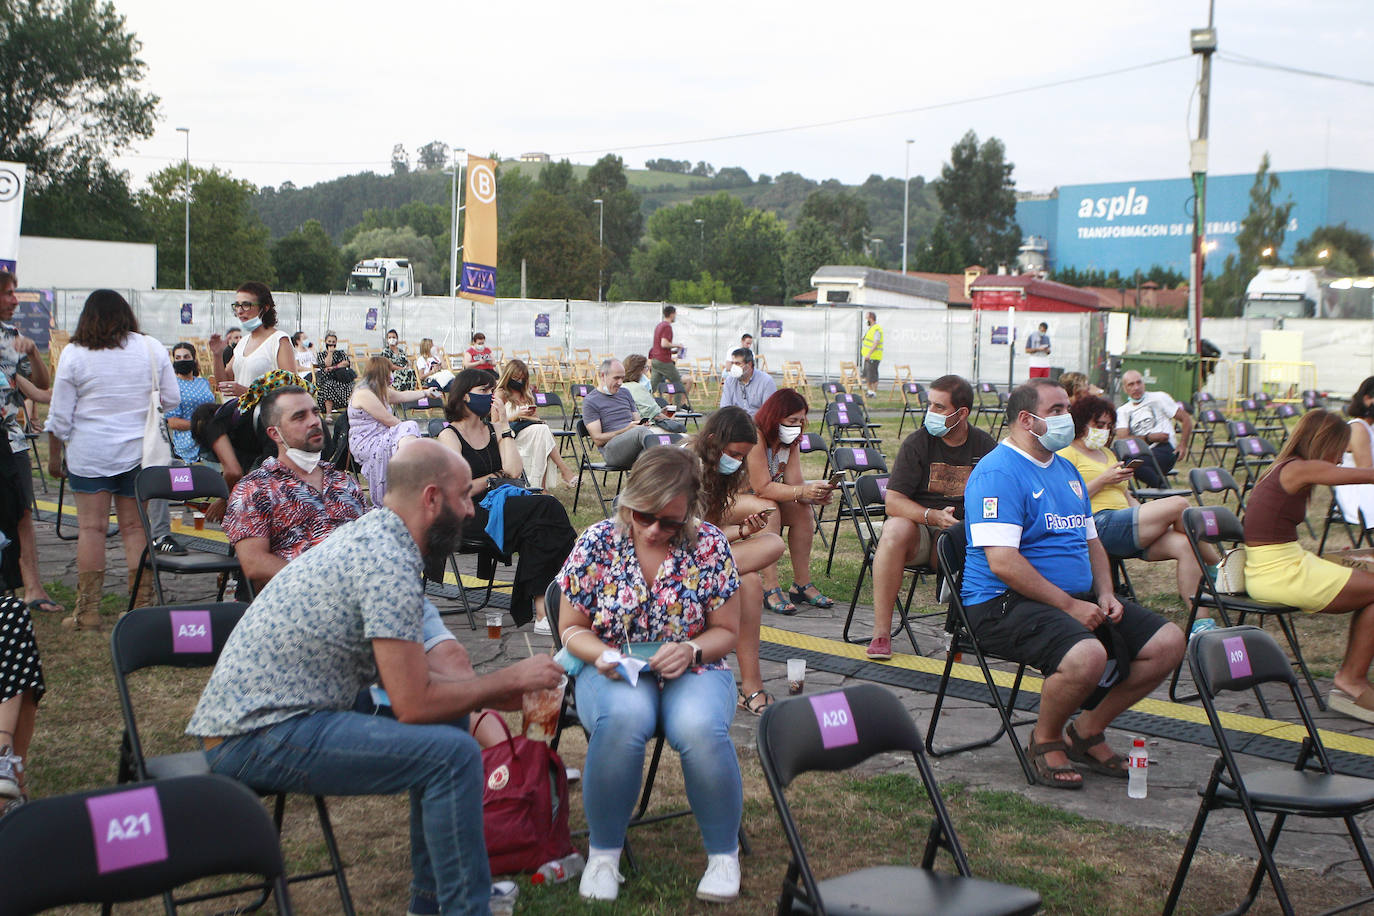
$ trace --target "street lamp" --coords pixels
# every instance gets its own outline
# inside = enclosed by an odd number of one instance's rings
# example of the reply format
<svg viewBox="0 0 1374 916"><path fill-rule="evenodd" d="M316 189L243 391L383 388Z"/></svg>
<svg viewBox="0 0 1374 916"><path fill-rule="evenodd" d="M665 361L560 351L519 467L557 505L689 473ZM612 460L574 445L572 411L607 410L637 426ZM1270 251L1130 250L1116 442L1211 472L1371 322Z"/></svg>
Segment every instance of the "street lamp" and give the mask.
<svg viewBox="0 0 1374 916"><path fill-rule="evenodd" d="M602 283L603 279L602 268L604 253L604 200L599 198L592 201L598 206L599 216L598 269L598 286L597 301L599 304L602 300Z"/></svg>
<svg viewBox="0 0 1374 916"><path fill-rule="evenodd" d="M693 220L699 228L700 237L699 240L699 270L704 264L704 219L697 218Z"/></svg>
<svg viewBox="0 0 1374 916"><path fill-rule="evenodd" d="M1328 248L1323 248L1317 253L1317 257L1322 260L1327 260L1330 256L1330 252Z"/></svg>
<svg viewBox="0 0 1374 916"><path fill-rule="evenodd" d="M884 239L877 237L872 237L870 240L875 261L880 261L880 246Z"/></svg>
<svg viewBox="0 0 1374 916"><path fill-rule="evenodd" d="M185 162L185 242L184 265L184 289L191 290L189 262L190 236L190 205L191 189L189 163L189 135L190 129L186 127L179 127L174 130L185 134L186 151Z"/></svg>
<svg viewBox="0 0 1374 916"><path fill-rule="evenodd" d="M909 232L908 223L909 215L910 151L913 140L907 139L905 143L905 169L904 192L902 248L902 271L905 276L908 264L908 238Z"/></svg>
<svg viewBox="0 0 1374 916"><path fill-rule="evenodd" d="M458 225L460 208L458 204L458 194L460 167L458 161L459 154L465 152L464 148L450 148L453 163L452 167L451 238L450 273L450 297L456 297L458 289Z"/></svg>

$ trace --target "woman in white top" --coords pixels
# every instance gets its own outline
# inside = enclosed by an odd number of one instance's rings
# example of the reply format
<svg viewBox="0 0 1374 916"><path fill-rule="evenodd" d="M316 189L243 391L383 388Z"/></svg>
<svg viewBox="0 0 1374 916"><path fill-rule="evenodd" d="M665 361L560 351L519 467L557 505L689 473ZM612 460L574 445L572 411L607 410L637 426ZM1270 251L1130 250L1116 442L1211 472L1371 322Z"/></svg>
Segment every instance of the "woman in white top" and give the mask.
<svg viewBox="0 0 1374 916"><path fill-rule="evenodd" d="M276 307L267 285L254 281L244 283L237 291L234 309L246 335L236 345L229 373L232 379L218 383L218 389L222 395L238 397L244 394L253 382L273 369L281 369L287 372L297 372L296 354L286 333L277 329Z"/></svg>
<svg viewBox="0 0 1374 916"><path fill-rule="evenodd" d="M1350 400L1345 412L1352 418L1348 423L1352 427L1349 448L1342 460L1341 467L1369 468L1374 466L1374 375L1365 379ZM1343 518L1350 524L1359 524L1361 512L1365 527L1374 528L1374 484L1348 484L1334 487Z"/></svg>
<svg viewBox="0 0 1374 916"><path fill-rule="evenodd" d="M426 337L421 339L419 346L419 352L415 360L414 366L419 384L422 388L426 379L432 374L440 370L443 366L437 355L433 351L433 338Z"/></svg>
<svg viewBox="0 0 1374 916"><path fill-rule="evenodd" d="M297 374L307 378L313 373L315 361L315 355L312 342L308 341L304 331L298 331L290 337L293 350L295 354L297 367L295 370Z"/></svg>
<svg viewBox="0 0 1374 916"><path fill-rule="evenodd" d="M99 605L103 587L107 522L113 495L131 583L146 543L134 500L134 482L142 460L143 437L155 377L162 409L169 410L180 404L180 389L166 349L154 339L138 333L138 323L127 301L117 292L101 288L88 296L69 346L64 349L57 369L47 423L50 445L50 470L54 477L63 476L62 456L65 445L67 482L76 499L79 530L77 547L78 589L75 613L62 624L73 629L100 629Z"/></svg>

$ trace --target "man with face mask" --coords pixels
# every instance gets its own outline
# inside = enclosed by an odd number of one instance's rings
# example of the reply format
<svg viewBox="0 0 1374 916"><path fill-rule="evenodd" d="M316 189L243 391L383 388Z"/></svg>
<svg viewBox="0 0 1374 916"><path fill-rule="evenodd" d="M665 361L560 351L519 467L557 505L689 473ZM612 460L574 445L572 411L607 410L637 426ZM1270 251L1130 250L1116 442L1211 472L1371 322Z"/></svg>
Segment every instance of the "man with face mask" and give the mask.
<svg viewBox="0 0 1374 916"><path fill-rule="evenodd" d="M720 407L735 406L743 408L752 418L768 397L777 390L776 383L768 373L756 370L754 355L750 349L742 347L731 352L731 362L722 385Z"/></svg>
<svg viewBox="0 0 1374 916"><path fill-rule="evenodd" d="M428 726L455 720L479 707L518 709L524 692L556 686L564 673L552 657L541 653L488 675L457 678L437 676L423 656L423 558L447 553L458 543L464 519L472 516L470 471L464 459L430 439L404 443L389 463L385 505L348 524L280 570L250 606L228 640L186 731L203 739L210 768L261 791L338 795L411 793L412 912L486 914L492 888L482 826L483 767L477 741L460 729ZM379 675L396 718L365 715L353 710L356 695Z"/></svg>
<svg viewBox="0 0 1374 916"><path fill-rule="evenodd" d="M1095 773L1125 780L1125 758L1108 747L1104 732L1116 717L1158 686L1183 658L1184 638L1179 628L1136 603L1119 601L1113 591L1108 558L1098 539L1085 484L1075 468L1055 452L1071 443L1075 431L1065 390L1047 379L1034 379L1012 392L1007 404L1008 437L976 466L967 483L964 502L969 539L961 593L971 625L985 652L1038 668L1044 674L1038 718L1027 749L1040 784L1059 789L1080 789L1084 778L1076 763Z"/></svg>
<svg viewBox="0 0 1374 916"><path fill-rule="evenodd" d="M928 389L929 405L923 427L910 434L903 442L894 463L885 496L885 519L873 561L874 613L874 635L867 648L868 658L886 661L891 658L891 627L894 608L906 566L935 567L934 542L940 531L962 521L964 489L974 466L997 445L988 433L969 422L974 397L971 385L959 375L947 375L934 380Z"/></svg>
<svg viewBox="0 0 1374 916"><path fill-rule="evenodd" d="M1147 443L1162 472L1167 475L1182 455L1179 442L1190 442L1193 424L1191 415L1167 393L1147 390L1141 373L1130 369L1122 377L1122 386L1129 398L1117 411L1117 438L1138 437ZM1135 478L1148 487L1163 488L1169 485L1150 462L1146 461L1135 472ZM1174 420L1179 422L1182 428L1181 439L1175 429Z"/></svg>

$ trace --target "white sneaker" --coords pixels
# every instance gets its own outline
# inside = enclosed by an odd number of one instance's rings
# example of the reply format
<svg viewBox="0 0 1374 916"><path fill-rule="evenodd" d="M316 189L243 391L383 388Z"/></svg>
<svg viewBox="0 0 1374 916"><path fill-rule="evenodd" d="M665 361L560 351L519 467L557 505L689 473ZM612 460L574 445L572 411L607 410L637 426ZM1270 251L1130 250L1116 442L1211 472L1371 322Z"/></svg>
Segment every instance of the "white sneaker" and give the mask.
<svg viewBox="0 0 1374 916"><path fill-rule="evenodd" d="M18 798L22 796L17 775L23 771L22 758L12 753L12 748L8 745L0 746L0 798Z"/></svg>
<svg viewBox="0 0 1374 916"><path fill-rule="evenodd" d="M551 626L547 617L535 621L533 631L536 635L551 636Z"/></svg>
<svg viewBox="0 0 1374 916"><path fill-rule="evenodd" d="M618 858L606 855L590 856L580 879L579 892L583 899L612 901L617 898L619 886L625 880L618 870Z"/></svg>
<svg viewBox="0 0 1374 916"><path fill-rule="evenodd" d="M707 868L697 887L696 895L699 899L710 902L723 903L735 900L739 894L741 876L738 853L731 855L708 855Z"/></svg>

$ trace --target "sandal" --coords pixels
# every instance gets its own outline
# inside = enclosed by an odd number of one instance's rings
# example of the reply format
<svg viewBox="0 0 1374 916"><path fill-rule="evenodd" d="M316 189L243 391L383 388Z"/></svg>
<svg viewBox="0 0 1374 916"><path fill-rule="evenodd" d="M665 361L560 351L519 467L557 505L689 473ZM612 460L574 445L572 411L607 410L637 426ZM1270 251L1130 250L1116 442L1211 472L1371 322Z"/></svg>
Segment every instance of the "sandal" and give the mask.
<svg viewBox="0 0 1374 916"><path fill-rule="evenodd" d="M1039 784L1052 788L1068 790L1080 790L1084 784L1081 774L1073 765L1059 766L1050 766L1045 759L1045 755L1057 751L1068 752L1068 747L1063 741L1055 741L1037 744L1032 734L1027 749ZM1075 780L1058 778L1070 774L1079 777Z"/></svg>
<svg viewBox="0 0 1374 916"><path fill-rule="evenodd" d="M1067 754L1072 761L1088 767L1092 772L1120 779L1128 779L1128 760L1123 755L1115 753L1105 761L1097 759L1089 753L1090 749L1106 743L1105 735L1100 733L1090 738L1084 739L1077 732L1074 724L1070 723L1067 727L1068 745Z"/></svg>
<svg viewBox="0 0 1374 916"><path fill-rule="evenodd" d="M793 587L789 594L790 600L797 605L809 605L817 608L828 609L834 607L834 601L819 592L811 581L804 585L797 585L794 580ZM813 597L807 595L807 589L815 590L817 594Z"/></svg>
<svg viewBox="0 0 1374 916"><path fill-rule="evenodd" d="M66 610L55 601L47 597L26 602L27 607L30 611L51 612L61 613Z"/></svg>
<svg viewBox="0 0 1374 916"><path fill-rule="evenodd" d="M797 611L797 607L785 597L779 586L764 592L764 605L767 610L781 615L788 616L794 615Z"/></svg>
<svg viewBox="0 0 1374 916"><path fill-rule="evenodd" d="M761 716L764 710L773 704L774 699L765 688L746 695L741 684L737 689L739 696L739 708L743 709L756 716ZM754 701L762 697L760 703Z"/></svg>

